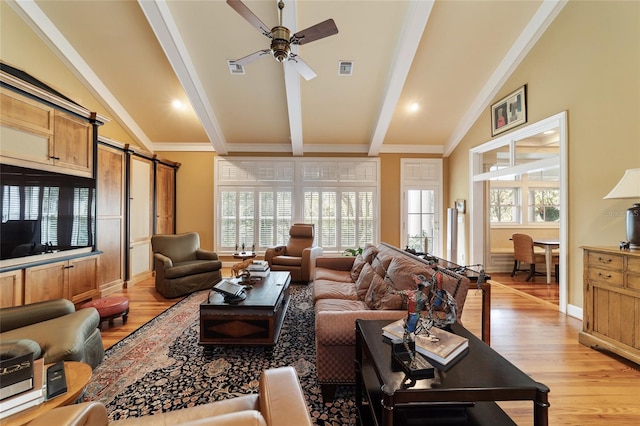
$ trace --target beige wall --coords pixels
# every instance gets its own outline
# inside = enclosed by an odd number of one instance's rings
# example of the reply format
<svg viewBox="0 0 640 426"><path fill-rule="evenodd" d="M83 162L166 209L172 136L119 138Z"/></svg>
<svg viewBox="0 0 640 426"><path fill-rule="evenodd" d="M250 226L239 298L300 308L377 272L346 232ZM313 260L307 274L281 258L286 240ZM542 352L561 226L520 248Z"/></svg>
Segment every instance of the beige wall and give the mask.
<svg viewBox="0 0 640 426"><path fill-rule="evenodd" d="M211 152L159 152L158 157L181 163L177 173L176 200L176 233L193 232L199 232L202 249L214 250L214 175L213 170L215 153Z"/></svg>
<svg viewBox="0 0 640 426"><path fill-rule="evenodd" d="M640 166L640 2L592 2L570 1L496 96L497 100L524 84L528 85L528 123L532 123L562 111L568 111L568 205L568 243L568 303L582 307L582 245L616 245L625 237L624 212L631 204L631 200L602 200L627 169ZM488 107L450 158L450 198L469 198L468 150L491 139ZM468 241L469 227L465 229Z"/></svg>

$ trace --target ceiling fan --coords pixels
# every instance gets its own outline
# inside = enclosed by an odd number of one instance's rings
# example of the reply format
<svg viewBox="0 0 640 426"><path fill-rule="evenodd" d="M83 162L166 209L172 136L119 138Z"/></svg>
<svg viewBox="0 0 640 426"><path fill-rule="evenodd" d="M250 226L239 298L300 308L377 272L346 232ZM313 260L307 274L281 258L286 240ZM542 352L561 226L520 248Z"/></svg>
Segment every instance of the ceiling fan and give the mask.
<svg viewBox="0 0 640 426"><path fill-rule="evenodd" d="M284 2L280 0L278 6L280 12L279 25L269 29L241 0L227 0L227 3L246 20L263 34L271 39L271 44L269 49L260 50L230 63L243 66L263 56L270 54L279 62L290 61L295 65L297 71L307 80L313 79L318 75L296 54L291 52L290 45L303 45L338 33L338 30L333 19L328 19L324 21L292 35L290 30L282 25L282 15L284 7Z"/></svg>

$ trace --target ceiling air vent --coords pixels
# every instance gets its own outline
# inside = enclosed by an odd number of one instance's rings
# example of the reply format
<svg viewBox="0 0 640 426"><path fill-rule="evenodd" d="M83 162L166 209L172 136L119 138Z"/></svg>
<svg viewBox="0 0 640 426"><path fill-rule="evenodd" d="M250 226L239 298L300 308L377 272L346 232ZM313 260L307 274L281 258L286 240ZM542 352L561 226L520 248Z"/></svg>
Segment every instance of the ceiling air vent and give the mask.
<svg viewBox="0 0 640 426"><path fill-rule="evenodd" d="M343 76L349 76L353 74L353 61L339 61L338 75Z"/></svg>
<svg viewBox="0 0 640 426"><path fill-rule="evenodd" d="M228 65L230 73L230 74L235 75L244 75L245 71L243 66L235 63L235 62L231 60L227 60Z"/></svg>

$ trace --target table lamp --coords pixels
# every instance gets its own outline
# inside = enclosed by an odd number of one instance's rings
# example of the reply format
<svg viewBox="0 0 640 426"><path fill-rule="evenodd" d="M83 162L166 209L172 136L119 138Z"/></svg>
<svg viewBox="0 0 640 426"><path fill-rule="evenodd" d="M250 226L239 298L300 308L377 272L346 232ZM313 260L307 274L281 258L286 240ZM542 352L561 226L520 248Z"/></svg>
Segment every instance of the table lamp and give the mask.
<svg viewBox="0 0 640 426"><path fill-rule="evenodd" d="M621 179L613 189L603 199L632 198L640 199L640 168L626 170ZM630 244L630 248L640 249L640 202L635 202L632 207L627 210L626 215L626 237Z"/></svg>

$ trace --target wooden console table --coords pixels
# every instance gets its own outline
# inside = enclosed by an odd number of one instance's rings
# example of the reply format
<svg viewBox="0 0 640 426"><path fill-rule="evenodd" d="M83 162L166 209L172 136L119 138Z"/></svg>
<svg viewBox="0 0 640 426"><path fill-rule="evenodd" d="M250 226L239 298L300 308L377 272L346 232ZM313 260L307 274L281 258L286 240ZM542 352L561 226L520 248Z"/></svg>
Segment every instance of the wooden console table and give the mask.
<svg viewBox="0 0 640 426"><path fill-rule="evenodd" d="M636 363L640 363L640 325L638 321L640 314L640 250L623 251L616 247L582 247L584 251L584 285L583 330L579 334L579 342L596 349L604 349L619 355Z"/></svg>
<svg viewBox="0 0 640 426"><path fill-rule="evenodd" d="M408 381L403 370L393 368L391 360L391 345L384 341L381 329L390 322L386 320L356 320L356 383L355 387L357 414L360 426L422 425L425 418L444 420L441 424L476 424L498 426L515 424L503 410L497 405L495 401L532 401L533 424L537 426L548 426L548 387L536 381L507 360L458 323L452 325L453 332L469 339L469 353L458 361L446 367L446 371L436 370L434 378Z"/></svg>

